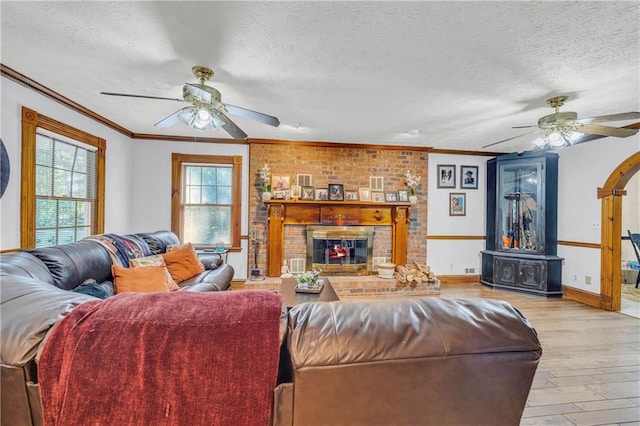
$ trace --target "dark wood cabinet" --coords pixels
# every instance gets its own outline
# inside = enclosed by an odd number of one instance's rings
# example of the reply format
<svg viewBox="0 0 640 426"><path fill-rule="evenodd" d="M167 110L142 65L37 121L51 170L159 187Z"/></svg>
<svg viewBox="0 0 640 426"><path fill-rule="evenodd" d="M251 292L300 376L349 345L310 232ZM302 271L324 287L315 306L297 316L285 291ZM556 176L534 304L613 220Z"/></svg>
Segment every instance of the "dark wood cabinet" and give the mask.
<svg viewBox="0 0 640 426"><path fill-rule="evenodd" d="M562 258L557 256L557 192L558 154L545 152L527 152L518 154L507 154L487 161L486 249L482 253L482 268L481 281L484 285L553 297L562 297Z"/></svg>

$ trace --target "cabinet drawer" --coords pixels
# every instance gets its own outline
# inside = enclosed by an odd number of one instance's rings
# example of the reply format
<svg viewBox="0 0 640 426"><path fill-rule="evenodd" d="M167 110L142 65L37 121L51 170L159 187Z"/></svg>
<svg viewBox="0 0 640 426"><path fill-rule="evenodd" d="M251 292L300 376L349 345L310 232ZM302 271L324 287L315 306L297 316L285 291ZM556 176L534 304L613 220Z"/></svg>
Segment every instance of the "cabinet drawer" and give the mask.
<svg viewBox="0 0 640 426"><path fill-rule="evenodd" d="M370 207L364 207L360 209L360 223L364 225L385 225L392 223L391 207L382 208Z"/></svg>

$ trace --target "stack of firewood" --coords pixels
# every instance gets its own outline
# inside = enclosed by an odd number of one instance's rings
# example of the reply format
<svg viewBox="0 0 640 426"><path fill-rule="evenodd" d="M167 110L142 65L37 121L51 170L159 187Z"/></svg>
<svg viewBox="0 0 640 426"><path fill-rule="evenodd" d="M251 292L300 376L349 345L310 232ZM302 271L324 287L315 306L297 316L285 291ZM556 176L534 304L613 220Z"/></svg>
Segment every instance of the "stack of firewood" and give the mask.
<svg viewBox="0 0 640 426"><path fill-rule="evenodd" d="M403 285L415 286L422 283L436 282L436 276L435 274L428 265L424 264L412 263L414 264L400 265L397 266L395 276L399 281Z"/></svg>

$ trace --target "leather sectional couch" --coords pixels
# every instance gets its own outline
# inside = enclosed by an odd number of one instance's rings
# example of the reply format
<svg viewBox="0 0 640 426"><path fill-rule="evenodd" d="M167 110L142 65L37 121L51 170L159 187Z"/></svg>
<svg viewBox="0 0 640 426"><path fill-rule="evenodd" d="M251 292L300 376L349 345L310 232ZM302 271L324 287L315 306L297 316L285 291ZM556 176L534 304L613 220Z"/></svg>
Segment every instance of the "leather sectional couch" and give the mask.
<svg viewBox="0 0 640 426"><path fill-rule="evenodd" d="M0 418L3 425L22 425L39 424L41 417L37 373L36 355L46 334L53 325L80 304L98 299L92 296L74 291L79 289L87 279L113 291L111 267L114 262L113 254L95 239L85 239L74 243L51 247L32 249L0 255L0 319L1 335L0 346L1 390ZM218 255L207 255L199 258L205 267L203 272L179 284L181 291L200 292L229 290L235 270L229 265L223 263ZM165 253L169 245L180 243L176 235L168 230L149 233L142 233L123 236L126 240L134 241L138 247L142 247L144 256Z"/></svg>
<svg viewBox="0 0 640 426"><path fill-rule="evenodd" d="M81 282L91 270L94 279L99 266L88 264L74 271L73 266L82 263L61 246L57 248L69 264L61 271L51 271L33 252L0 256L2 335L2 425L29 425L42 423L37 360L59 358L60 345L47 345L47 338L88 344L81 336L73 336L75 321L90 319L83 311L102 318L88 329L119 344L108 353L125 354L113 374L123 371L139 371L140 377L126 376L131 383L146 383L143 375L155 370L164 372L153 378L157 391L149 388L121 412L107 411L106 418L68 420L66 424L109 424L109 416L132 416L129 424L147 424L133 417L140 407L153 411L168 390L185 389L177 400L167 399L164 424L181 424L177 416L185 411L170 409L171 402L180 404L193 398L200 403L189 403L187 412L192 424L226 424L224 418L246 418L250 393L272 395L272 405L262 405L259 424L286 425L518 425L542 351L535 329L519 311L506 302L481 299L456 300L433 297L388 299L379 301L310 302L280 311L270 292L235 291L212 294L182 292L174 299L172 294L121 294L103 301L56 287L56 276ZM111 398L123 396L119 392L82 379L96 394L66 402L83 406L86 414L99 401L121 407ZM273 302L265 335L281 337L263 343L256 342L256 319L261 314L254 303L260 300ZM128 306L129 338L119 330L116 337L106 318L118 317L118 304ZM157 336L164 336L163 350L175 349L152 362L144 350L156 344ZM147 342L139 331L144 317L151 317L154 342ZM69 358L87 367L96 362L94 354L84 351ZM187 283L185 290L229 288L200 282ZM191 324L193 337L176 332L176 324ZM180 369L180 374L164 374L169 366L177 368L186 364L199 370ZM172 236L162 232L156 249L161 251ZM144 369L132 369L134 353L144 361ZM84 255L93 259L95 247L83 244ZM186 384L181 374L197 378L198 382ZM211 395L213 389L230 397L223 399ZM56 369L49 363L48 376L56 378ZM49 405L47 414L56 416L56 406ZM260 385L246 376L261 377ZM166 357L182 361L167 364ZM218 274L225 273L226 266L220 265ZM273 362L275 352L279 352L279 362ZM85 395L81 390L74 388L75 395ZM96 368L104 364L98 358ZM172 318L159 322L155 318Z"/></svg>

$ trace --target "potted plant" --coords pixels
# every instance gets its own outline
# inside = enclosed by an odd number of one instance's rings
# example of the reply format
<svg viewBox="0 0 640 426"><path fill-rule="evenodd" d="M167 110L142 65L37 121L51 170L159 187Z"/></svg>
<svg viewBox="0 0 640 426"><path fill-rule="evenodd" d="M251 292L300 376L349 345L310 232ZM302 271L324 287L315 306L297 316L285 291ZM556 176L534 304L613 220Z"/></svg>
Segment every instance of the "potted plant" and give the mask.
<svg viewBox="0 0 640 426"><path fill-rule="evenodd" d="M261 188L261 196L263 200L267 200L271 199L271 179L270 170L268 164L265 164L258 172L260 177L261 183L260 190Z"/></svg>
<svg viewBox="0 0 640 426"><path fill-rule="evenodd" d="M414 204L417 202L416 188L420 185L420 181L421 177L413 173L409 170L407 170L404 175L407 186L409 193L409 201Z"/></svg>

